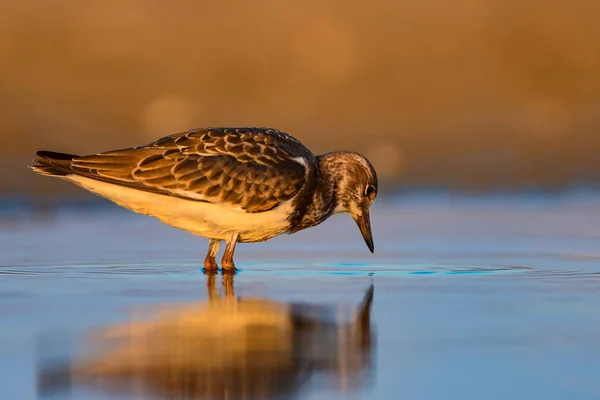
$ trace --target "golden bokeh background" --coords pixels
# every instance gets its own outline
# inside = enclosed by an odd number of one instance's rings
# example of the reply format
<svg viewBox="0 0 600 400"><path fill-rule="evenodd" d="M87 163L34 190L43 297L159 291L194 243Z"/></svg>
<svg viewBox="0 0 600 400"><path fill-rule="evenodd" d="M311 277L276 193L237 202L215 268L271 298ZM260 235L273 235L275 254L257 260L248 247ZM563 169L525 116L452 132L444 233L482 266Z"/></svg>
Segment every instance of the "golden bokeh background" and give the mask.
<svg viewBox="0 0 600 400"><path fill-rule="evenodd" d="M596 0L555 1L477 0L403 0L203 1L113 0L94 2L67 0L32 0L28 2L1 1L0 26L0 153L0 194L82 192L74 186L39 177L26 168L36 149L88 153L141 144L171 133L204 126L270 126L293 134L317 153L338 149L358 150L370 157L388 186L486 190L501 189L559 189L600 182L600 3Z"/></svg>

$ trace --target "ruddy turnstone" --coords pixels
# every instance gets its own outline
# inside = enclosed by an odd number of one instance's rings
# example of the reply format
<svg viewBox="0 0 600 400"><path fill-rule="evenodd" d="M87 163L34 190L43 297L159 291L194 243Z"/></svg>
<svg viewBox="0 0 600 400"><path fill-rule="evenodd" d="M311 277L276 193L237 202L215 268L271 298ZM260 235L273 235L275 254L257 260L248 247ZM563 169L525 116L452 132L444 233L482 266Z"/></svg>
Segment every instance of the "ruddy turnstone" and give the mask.
<svg viewBox="0 0 600 400"><path fill-rule="evenodd" d="M174 134L142 146L83 156L38 150L33 170L41 174L65 179L137 213L154 216L165 223L209 239L208 253L204 262L205 270L219 269L215 260L221 241L227 241L222 261L223 270L235 270L233 255L237 242L260 242L285 233L290 234L321 223L334 213L348 212L355 220L370 251L375 252L370 224L369 209L377 195L378 183L376 173L371 163L359 153L347 151L337 151L316 156L295 138L283 132L268 128L205 128Z"/></svg>

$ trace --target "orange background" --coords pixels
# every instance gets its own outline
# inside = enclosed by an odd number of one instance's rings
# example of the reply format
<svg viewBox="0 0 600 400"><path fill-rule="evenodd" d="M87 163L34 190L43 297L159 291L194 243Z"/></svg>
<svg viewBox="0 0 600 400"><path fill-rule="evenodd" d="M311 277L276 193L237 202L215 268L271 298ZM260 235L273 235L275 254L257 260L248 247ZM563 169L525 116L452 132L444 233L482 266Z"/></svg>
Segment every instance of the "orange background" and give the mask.
<svg viewBox="0 0 600 400"><path fill-rule="evenodd" d="M88 153L141 144L171 133L203 126L271 126L296 136L317 153L338 149L359 150L372 159L382 179L392 186L490 190L539 188L558 189L600 180L600 23L600 3L596 0L561 1L547 0L454 0L398 0L201 1L114 0L95 2L68 0L33 0L26 2L3 2L0 17L0 168L0 194L83 192L75 187L37 176L26 168L36 149Z"/></svg>

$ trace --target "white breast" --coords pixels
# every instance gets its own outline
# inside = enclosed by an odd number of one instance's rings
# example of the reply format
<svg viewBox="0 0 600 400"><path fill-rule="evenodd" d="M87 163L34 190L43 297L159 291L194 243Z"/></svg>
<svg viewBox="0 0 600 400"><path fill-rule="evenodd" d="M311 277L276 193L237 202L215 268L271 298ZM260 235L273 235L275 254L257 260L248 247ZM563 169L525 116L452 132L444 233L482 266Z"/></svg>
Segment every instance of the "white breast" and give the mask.
<svg viewBox="0 0 600 400"><path fill-rule="evenodd" d="M153 216L167 224L204 237L224 240L229 232L239 232L241 242L252 242L266 240L286 232L290 226L287 218L292 211L292 200L288 200L273 210L259 213L250 213L224 205L189 200L132 189L75 175L68 175L65 179L137 213Z"/></svg>

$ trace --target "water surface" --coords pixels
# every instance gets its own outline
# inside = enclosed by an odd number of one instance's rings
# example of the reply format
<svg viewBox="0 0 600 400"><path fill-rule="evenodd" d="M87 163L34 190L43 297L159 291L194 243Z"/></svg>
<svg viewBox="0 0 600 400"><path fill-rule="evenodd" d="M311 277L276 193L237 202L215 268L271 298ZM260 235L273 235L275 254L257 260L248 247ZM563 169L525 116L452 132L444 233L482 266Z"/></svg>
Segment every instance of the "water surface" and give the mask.
<svg viewBox="0 0 600 400"><path fill-rule="evenodd" d="M0 237L0 399L220 398L377 399L504 399L508 398L597 399L600 393L596 380L600 373L600 207L597 198L585 197L475 200L437 197L375 202L373 219L376 253L370 255L350 217L338 215L316 228L260 244L240 244L235 254L240 271L235 277L205 276L200 269L207 241L115 207L88 209L65 208L52 215L38 216L13 210L2 214ZM364 306L372 286L373 300L367 320Z"/></svg>

